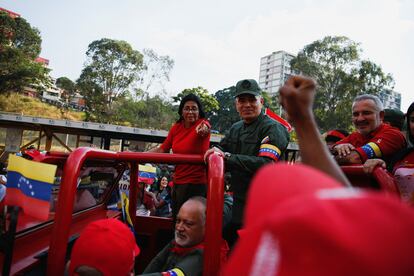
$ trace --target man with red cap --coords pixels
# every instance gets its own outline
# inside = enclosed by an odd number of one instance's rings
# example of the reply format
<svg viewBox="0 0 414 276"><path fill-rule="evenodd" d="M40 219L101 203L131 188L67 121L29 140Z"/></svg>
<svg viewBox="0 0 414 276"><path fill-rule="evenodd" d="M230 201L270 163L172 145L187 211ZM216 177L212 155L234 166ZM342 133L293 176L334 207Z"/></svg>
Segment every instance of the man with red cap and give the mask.
<svg viewBox="0 0 414 276"><path fill-rule="evenodd" d="M297 132L303 163L311 166L279 164L265 166L253 179L247 199L245 218L245 227L229 261L222 271L225 275L414 275L414 263L411 256L414 251L414 210L392 198L378 192L370 192L344 187L350 185L340 169L330 156L320 137L312 111L312 103L314 98L315 84L311 79L295 76L287 81L280 91L281 102ZM259 210L262 215L257 217Z"/></svg>
<svg viewBox="0 0 414 276"><path fill-rule="evenodd" d="M140 251L137 245L133 234L128 227L117 219L102 219L93 222L86 226L79 237L76 241L72 250L69 266L69 275L108 276L129 275L133 275L134 261Z"/></svg>

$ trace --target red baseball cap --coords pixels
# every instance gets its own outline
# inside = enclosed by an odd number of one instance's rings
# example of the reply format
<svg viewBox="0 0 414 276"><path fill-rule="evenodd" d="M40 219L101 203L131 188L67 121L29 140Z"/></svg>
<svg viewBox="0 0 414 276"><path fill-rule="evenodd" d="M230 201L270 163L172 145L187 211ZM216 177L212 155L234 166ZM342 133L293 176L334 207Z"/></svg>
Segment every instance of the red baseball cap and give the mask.
<svg viewBox="0 0 414 276"><path fill-rule="evenodd" d="M252 182L248 197L246 216L255 212L258 220L250 218L228 262L222 271L222 275L391 275L414 275L414 263L413 259L414 245L414 210L395 199L378 192L371 192L348 188L341 188L340 184L326 176L319 178L320 172L302 165L270 165L260 171ZM268 209L254 209L264 205L256 203L272 198L268 195L273 193L274 205L268 204ZM303 178L304 173L312 171L307 179ZM337 187L319 187L332 185ZM329 185L327 179L333 181ZM263 189L258 193L257 188ZM273 170L273 175L268 171Z"/></svg>
<svg viewBox="0 0 414 276"><path fill-rule="evenodd" d="M94 268L100 271L103 275L108 276L127 275L133 269L135 257L139 254L140 250L136 244L134 236L130 229L123 223L116 219L101 219L93 222L87 225L75 243L71 255L71 260L69 268L69 275L75 275L76 268L83 265Z"/></svg>
<svg viewBox="0 0 414 276"><path fill-rule="evenodd" d="M251 187L248 194L244 219L244 226L248 227L258 222L263 218L258 213L268 212L286 200L298 195L314 193L318 189L336 188L344 186L335 180L323 173L310 167L299 164L291 165L283 163L269 165L262 168L255 176L252 181Z"/></svg>
<svg viewBox="0 0 414 276"><path fill-rule="evenodd" d="M348 136L346 135L340 131L336 130L331 130L327 132L326 136L331 136L336 138L340 140L341 140Z"/></svg>

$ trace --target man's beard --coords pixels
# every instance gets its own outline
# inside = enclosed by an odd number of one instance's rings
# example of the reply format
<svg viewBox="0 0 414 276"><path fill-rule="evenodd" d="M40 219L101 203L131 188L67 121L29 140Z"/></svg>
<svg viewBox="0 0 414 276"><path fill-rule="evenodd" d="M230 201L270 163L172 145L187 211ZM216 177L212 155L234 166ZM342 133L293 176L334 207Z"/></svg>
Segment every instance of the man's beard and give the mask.
<svg viewBox="0 0 414 276"><path fill-rule="evenodd" d="M180 233L177 231L175 231L175 242L179 245L184 247L187 243L188 241L188 237L182 234L178 234Z"/></svg>

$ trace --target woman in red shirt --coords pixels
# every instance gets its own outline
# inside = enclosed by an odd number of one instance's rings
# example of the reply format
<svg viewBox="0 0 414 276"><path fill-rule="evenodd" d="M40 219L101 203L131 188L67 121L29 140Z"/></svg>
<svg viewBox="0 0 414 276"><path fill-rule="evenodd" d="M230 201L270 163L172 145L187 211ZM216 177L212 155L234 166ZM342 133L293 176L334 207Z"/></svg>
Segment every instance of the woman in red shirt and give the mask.
<svg viewBox="0 0 414 276"><path fill-rule="evenodd" d="M210 123L205 119L205 115L203 108L199 99L196 95L191 93L185 96L180 103L178 113L180 116L179 120L172 126L163 144L149 151L153 152L167 153L172 149L172 153L187 154L194 154L203 155L209 147L210 137ZM181 205L189 198L195 196L206 196L206 183L207 181L205 165L194 165L180 164L176 166L173 180L174 184L172 195L172 213L175 218Z"/></svg>

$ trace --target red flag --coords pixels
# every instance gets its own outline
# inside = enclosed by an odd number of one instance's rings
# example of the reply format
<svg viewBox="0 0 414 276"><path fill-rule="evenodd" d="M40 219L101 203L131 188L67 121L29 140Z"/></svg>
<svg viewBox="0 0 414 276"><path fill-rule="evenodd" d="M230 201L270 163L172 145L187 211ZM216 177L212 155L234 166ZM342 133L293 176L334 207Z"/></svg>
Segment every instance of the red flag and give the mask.
<svg viewBox="0 0 414 276"><path fill-rule="evenodd" d="M287 131L290 132L292 131L292 126L284 119L272 111L268 108L265 109L265 114L271 118L282 124L282 125L286 127Z"/></svg>

